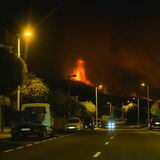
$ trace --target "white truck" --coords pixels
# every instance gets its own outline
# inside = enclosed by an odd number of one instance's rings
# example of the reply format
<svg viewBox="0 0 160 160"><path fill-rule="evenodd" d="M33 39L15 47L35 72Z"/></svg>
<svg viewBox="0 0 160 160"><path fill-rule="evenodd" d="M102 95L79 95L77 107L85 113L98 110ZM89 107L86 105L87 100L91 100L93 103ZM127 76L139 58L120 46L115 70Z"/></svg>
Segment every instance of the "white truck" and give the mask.
<svg viewBox="0 0 160 160"><path fill-rule="evenodd" d="M47 137L49 137L53 135L53 125L54 123L53 114L52 114L50 105L47 103L28 103L26 104L22 104L21 111L19 115L17 116L20 116L20 120L19 122L14 124L11 131L11 135L13 139L21 138L22 137L26 138L27 137L37 136L42 138Z"/></svg>

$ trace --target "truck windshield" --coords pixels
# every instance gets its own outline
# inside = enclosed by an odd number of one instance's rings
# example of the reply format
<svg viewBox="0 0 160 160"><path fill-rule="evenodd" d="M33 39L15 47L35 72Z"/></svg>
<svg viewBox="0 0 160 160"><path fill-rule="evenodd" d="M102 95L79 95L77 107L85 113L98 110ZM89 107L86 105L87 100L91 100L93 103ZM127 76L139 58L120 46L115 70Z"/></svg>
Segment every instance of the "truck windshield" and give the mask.
<svg viewBox="0 0 160 160"><path fill-rule="evenodd" d="M45 117L46 110L45 107L26 107L24 111L22 113L21 120L24 122L41 123L44 121Z"/></svg>
<svg viewBox="0 0 160 160"><path fill-rule="evenodd" d="M25 110L22 111L17 113L16 114L14 118L15 122L25 122L38 123L42 124L42 122L43 122L45 118L46 108L44 107L26 107Z"/></svg>

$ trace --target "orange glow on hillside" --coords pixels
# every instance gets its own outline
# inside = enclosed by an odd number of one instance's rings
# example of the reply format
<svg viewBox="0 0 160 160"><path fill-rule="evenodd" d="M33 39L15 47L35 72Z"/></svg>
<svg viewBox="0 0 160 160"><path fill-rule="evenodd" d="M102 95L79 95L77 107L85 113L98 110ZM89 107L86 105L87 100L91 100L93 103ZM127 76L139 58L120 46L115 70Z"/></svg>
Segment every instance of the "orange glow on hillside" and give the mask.
<svg viewBox="0 0 160 160"><path fill-rule="evenodd" d="M75 80L83 82L87 84L91 84L91 82L87 79L86 75L85 66L85 61L81 59L77 60L77 61L74 68L73 69L73 73L76 74L76 77L73 77L73 80Z"/></svg>

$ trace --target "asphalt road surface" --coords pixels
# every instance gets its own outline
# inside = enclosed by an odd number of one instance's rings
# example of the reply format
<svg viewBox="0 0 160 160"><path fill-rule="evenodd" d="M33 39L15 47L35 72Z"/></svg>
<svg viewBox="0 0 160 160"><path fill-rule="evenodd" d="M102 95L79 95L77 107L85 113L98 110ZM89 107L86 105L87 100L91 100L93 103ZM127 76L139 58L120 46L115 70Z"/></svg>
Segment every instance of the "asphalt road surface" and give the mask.
<svg viewBox="0 0 160 160"><path fill-rule="evenodd" d="M89 130L84 132L72 133L63 134L59 136L48 139L42 140L35 139L27 140L16 141L6 140L0 142L0 160L95 160L93 159L100 160L160 160L160 131L150 131L146 129L118 129L110 131L103 129L98 130L94 131Z"/></svg>

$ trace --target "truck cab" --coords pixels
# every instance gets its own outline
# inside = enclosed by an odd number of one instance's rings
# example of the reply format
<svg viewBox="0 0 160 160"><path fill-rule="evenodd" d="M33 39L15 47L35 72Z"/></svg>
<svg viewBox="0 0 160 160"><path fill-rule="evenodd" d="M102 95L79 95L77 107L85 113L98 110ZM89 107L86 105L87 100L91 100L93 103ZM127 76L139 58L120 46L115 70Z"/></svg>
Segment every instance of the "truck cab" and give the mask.
<svg viewBox="0 0 160 160"><path fill-rule="evenodd" d="M53 133L53 117L51 113L51 109L49 104L47 103L28 103L26 104L22 104L20 115L21 115L20 121L13 126L11 132L12 138L29 137L34 136L43 137L47 137L52 135Z"/></svg>

